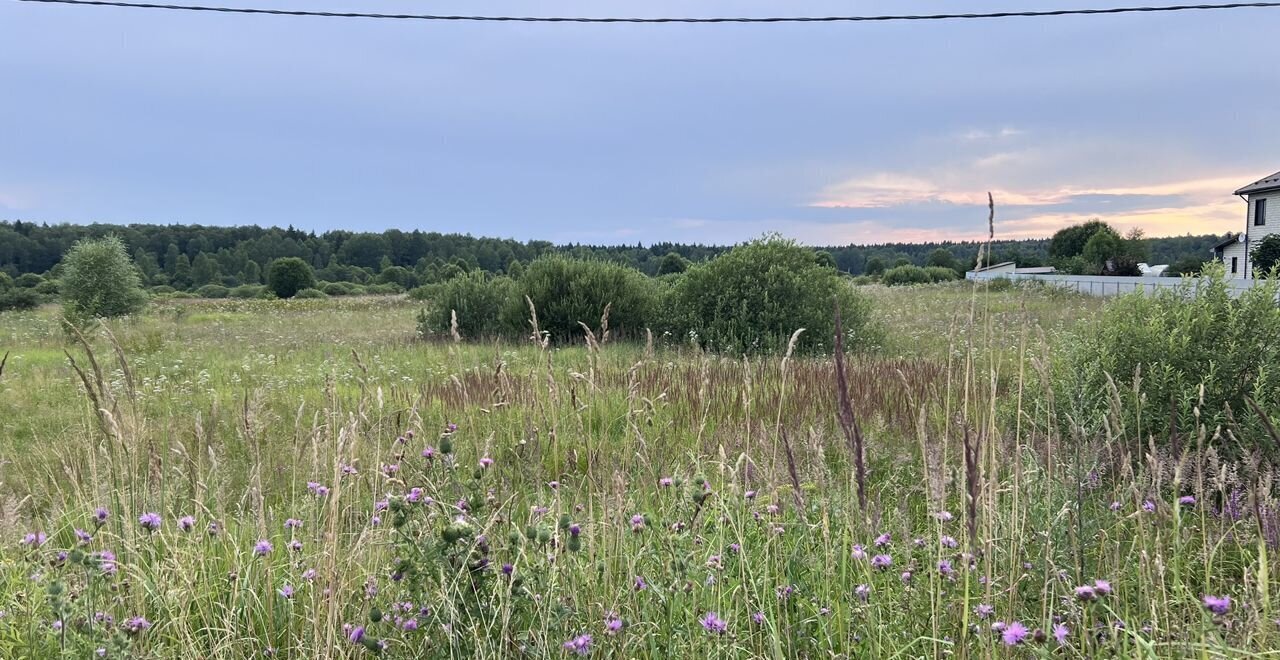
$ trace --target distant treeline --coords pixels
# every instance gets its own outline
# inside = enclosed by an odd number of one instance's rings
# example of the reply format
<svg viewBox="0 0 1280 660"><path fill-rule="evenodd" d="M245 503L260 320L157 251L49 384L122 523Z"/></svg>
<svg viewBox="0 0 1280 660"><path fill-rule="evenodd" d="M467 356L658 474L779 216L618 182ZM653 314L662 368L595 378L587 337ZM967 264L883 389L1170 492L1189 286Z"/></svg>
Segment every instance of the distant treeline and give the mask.
<svg viewBox="0 0 1280 660"><path fill-rule="evenodd" d="M313 266L319 281L396 284L406 288L445 278L459 270L509 273L548 253L607 260L631 266L651 276L659 273L671 253L691 262L704 261L726 250L728 246L670 243L604 246L488 238L434 232L390 230L379 233L330 231L319 234L296 229L252 226L61 224L53 225L4 220L0 225L0 270L15 279L24 274L50 274L73 244L82 239L116 235L126 244L147 285L191 290L210 284L232 286L263 283L270 262L281 257L299 257ZM838 269L856 275L904 264L928 265L939 248L949 251L958 266L967 267L976 261L979 242L943 242L814 247L829 254ZM1152 264L1208 259L1217 235L1146 239ZM1029 266L1048 262L1049 239L994 242L991 261L1015 261Z"/></svg>

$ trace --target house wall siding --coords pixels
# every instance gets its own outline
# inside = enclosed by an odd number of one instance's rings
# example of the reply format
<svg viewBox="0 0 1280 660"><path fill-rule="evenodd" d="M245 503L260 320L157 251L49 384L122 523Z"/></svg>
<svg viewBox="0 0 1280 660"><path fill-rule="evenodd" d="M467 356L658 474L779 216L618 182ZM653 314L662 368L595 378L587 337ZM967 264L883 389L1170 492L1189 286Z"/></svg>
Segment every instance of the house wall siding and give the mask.
<svg viewBox="0 0 1280 660"><path fill-rule="evenodd" d="M1248 277L1248 253L1244 243L1238 242L1234 242L1222 250L1222 261L1226 269L1226 275L1228 278L1241 279ZM1231 273L1231 261L1233 257L1238 258L1238 268L1236 273Z"/></svg>
<svg viewBox="0 0 1280 660"><path fill-rule="evenodd" d="M1247 224L1246 225L1248 250L1252 249L1257 243L1267 236L1280 233L1280 190L1248 196ZM1261 226L1254 226L1256 205L1254 202L1259 199L1268 199L1265 220L1266 224ZM1247 273L1241 276L1248 277L1253 277L1253 269L1250 263ZM1225 260L1229 265L1229 256Z"/></svg>

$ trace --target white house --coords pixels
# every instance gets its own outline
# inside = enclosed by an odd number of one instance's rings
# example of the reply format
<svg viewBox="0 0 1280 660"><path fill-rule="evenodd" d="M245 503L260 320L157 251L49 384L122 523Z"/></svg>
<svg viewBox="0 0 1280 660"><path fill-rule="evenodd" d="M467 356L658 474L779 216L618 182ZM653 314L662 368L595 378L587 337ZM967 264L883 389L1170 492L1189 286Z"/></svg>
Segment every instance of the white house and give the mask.
<svg viewBox="0 0 1280 660"><path fill-rule="evenodd" d="M1247 203L1245 231L1231 236L1213 247L1214 258L1225 263L1228 277L1244 279L1253 277L1249 255L1253 247L1267 235L1280 233L1280 171L1237 190L1233 193L1242 197Z"/></svg>

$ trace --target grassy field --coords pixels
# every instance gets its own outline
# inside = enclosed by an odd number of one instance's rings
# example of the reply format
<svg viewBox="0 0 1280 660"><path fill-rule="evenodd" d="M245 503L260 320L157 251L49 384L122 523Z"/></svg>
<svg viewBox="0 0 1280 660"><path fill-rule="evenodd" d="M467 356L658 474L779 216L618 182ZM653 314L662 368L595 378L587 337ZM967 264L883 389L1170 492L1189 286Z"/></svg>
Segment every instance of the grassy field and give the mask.
<svg viewBox="0 0 1280 660"><path fill-rule="evenodd" d="M886 344L847 362L845 374L867 460L864 480L841 424L835 364L828 359L724 358L669 344L561 347L424 343L415 338L415 303L391 297L294 301L168 301L75 342L59 330L55 308L0 316L0 353L11 352L0 380L0 535L0 657L354 657L375 652L394 657L938 657L1240 657L1277 647L1276 553L1280 530L1268 469L1219 458L1211 447L1172 456L1154 444L1140 455L1096 437L1065 440L1021 410L1021 395L1061 333L1094 317L1101 302L1047 290L975 291L966 285L866 289L886 330Z"/></svg>

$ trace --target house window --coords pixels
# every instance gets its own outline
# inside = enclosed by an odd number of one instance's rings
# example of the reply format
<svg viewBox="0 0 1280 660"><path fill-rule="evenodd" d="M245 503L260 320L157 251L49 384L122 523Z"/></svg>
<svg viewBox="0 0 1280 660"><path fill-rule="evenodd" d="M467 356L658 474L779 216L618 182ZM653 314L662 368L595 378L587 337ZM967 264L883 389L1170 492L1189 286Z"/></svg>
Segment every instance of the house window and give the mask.
<svg viewBox="0 0 1280 660"><path fill-rule="evenodd" d="M1231 273L1235 275L1238 271L1238 257L1232 257L1231 262Z"/></svg>
<svg viewBox="0 0 1280 660"><path fill-rule="evenodd" d="M1254 202L1254 226L1263 226L1266 222L1267 198L1259 199Z"/></svg>

